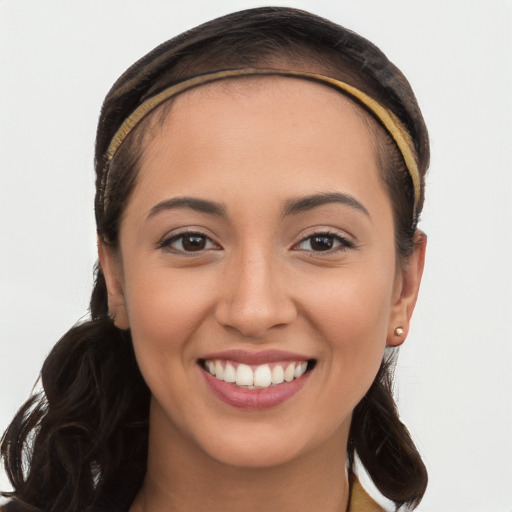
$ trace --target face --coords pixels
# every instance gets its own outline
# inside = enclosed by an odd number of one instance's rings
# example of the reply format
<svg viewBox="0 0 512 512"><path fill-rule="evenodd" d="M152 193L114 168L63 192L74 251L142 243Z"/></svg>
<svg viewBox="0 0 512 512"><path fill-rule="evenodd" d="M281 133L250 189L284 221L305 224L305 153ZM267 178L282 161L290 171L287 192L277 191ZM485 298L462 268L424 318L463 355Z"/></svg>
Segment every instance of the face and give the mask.
<svg viewBox="0 0 512 512"><path fill-rule="evenodd" d="M337 91L304 80L274 77L221 82L189 91L176 98L162 123L156 120L148 133L138 181L122 218L119 249L114 253L100 247L100 258L107 280L110 307L120 327L130 328L139 366L152 394L151 435L172 446L184 446L197 457L208 457L232 466L266 466L285 463L325 447L338 448L346 443L352 411L371 385L381 363L386 344L399 344L393 332L398 324L406 329L417 290L418 269L402 271L397 264L391 203L379 175L373 141L359 108Z"/></svg>

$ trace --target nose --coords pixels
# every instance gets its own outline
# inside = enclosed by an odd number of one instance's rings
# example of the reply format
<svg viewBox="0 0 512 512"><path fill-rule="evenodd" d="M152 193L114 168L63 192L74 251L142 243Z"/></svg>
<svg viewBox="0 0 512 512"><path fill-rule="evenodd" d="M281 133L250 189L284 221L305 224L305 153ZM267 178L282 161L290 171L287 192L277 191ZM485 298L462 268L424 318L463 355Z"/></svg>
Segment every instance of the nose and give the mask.
<svg viewBox="0 0 512 512"><path fill-rule="evenodd" d="M241 255L232 262L226 269L225 278L215 312L217 322L226 327L234 329L246 337L255 338L261 338L271 329L285 326L291 323L297 316L297 311L290 292L291 284L279 264L274 258L265 255L253 253L249 255Z"/></svg>

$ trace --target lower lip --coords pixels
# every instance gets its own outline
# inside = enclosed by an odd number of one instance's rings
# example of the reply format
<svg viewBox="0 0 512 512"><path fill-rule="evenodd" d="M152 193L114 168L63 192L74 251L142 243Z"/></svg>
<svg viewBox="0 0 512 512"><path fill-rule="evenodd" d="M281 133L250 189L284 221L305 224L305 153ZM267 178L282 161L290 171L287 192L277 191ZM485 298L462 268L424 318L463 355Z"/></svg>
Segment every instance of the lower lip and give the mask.
<svg viewBox="0 0 512 512"><path fill-rule="evenodd" d="M201 368L201 371L209 387L220 400L229 405L241 409L251 411L268 409L280 405L295 395L304 385L307 381L311 372L307 372L299 378L292 381L260 389L251 389L239 387L234 384L225 382L216 378Z"/></svg>

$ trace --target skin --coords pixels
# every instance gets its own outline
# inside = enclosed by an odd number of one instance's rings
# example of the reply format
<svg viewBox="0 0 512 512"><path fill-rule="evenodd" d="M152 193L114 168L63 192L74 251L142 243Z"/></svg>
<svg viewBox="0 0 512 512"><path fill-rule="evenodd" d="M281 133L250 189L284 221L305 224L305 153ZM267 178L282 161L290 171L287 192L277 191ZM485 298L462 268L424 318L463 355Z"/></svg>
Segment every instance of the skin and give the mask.
<svg viewBox="0 0 512 512"><path fill-rule="evenodd" d="M120 328L130 328L139 365L152 394L148 469L146 481L130 511L259 510L273 511L302 510L344 511L349 493L344 459L352 411L371 385L387 347L404 342L418 292L423 266L425 238L418 232L416 249L409 261L400 266L395 252L392 207L376 163L375 145L361 109L337 91L304 80L274 77L245 80L227 80L192 90L176 97L164 120L155 120L147 134L139 179L122 217L119 248L115 251L99 243L100 263L106 275L110 310ZM260 411L244 411L219 401L207 386L197 359L208 353L233 348L256 352L269 349L288 350L316 359L316 365L303 388L283 405ZM156 204L178 197L192 197L220 203L226 215L213 215L185 207L165 209L149 215ZM283 215L288 203L311 195L334 193L349 197L362 207L333 201L298 213ZM162 247L162 240L186 231L202 232L209 238L204 250L185 253L180 238ZM315 251L310 236L323 232L334 245L330 251ZM405 331L400 337L394 333L398 325Z"/></svg>

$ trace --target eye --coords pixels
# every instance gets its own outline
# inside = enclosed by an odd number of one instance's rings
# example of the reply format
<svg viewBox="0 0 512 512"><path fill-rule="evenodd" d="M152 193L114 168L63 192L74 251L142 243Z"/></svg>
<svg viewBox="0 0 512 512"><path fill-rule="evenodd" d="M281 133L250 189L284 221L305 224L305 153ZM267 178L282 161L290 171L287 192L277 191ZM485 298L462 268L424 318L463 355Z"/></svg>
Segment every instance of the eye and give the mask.
<svg viewBox="0 0 512 512"><path fill-rule="evenodd" d="M190 253L211 250L218 250L219 246L212 241L209 237L202 233L198 232L185 232L168 238L159 243L159 247L167 250L171 252L183 252Z"/></svg>
<svg viewBox="0 0 512 512"><path fill-rule="evenodd" d="M319 232L305 238L298 243L296 247L300 250L319 252L326 252L343 251L354 247L353 243L349 240L337 234L328 232Z"/></svg>

